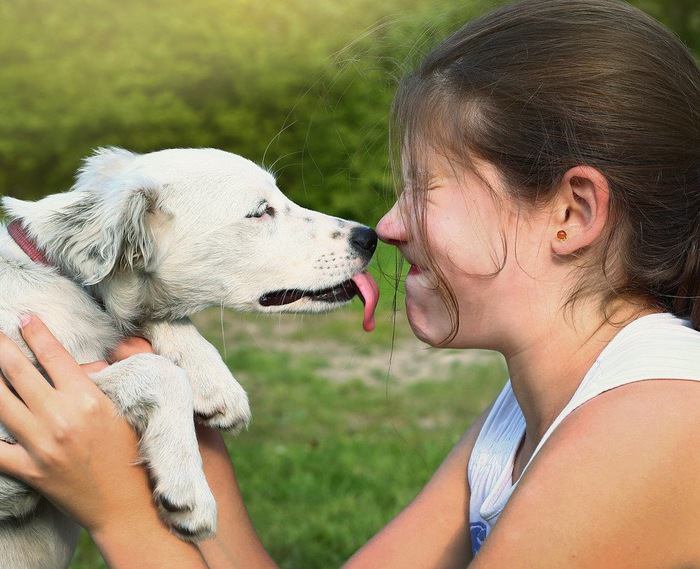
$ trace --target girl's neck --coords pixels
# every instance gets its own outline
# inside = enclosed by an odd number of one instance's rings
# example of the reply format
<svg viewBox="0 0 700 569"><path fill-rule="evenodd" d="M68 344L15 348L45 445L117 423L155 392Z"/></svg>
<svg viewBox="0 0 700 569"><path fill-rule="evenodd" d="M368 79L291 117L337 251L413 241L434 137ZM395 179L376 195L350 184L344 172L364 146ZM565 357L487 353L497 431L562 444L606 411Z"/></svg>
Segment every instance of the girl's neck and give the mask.
<svg viewBox="0 0 700 569"><path fill-rule="evenodd" d="M614 311L609 323L591 311L587 313L579 312L574 321L561 317L553 319L538 336L528 338L525 345L515 353L505 355L513 390L526 421L526 440L523 448L534 448L547 430L571 398L582 380L601 352L624 325L644 315L661 311L653 308L640 308L639 304L626 303Z"/></svg>

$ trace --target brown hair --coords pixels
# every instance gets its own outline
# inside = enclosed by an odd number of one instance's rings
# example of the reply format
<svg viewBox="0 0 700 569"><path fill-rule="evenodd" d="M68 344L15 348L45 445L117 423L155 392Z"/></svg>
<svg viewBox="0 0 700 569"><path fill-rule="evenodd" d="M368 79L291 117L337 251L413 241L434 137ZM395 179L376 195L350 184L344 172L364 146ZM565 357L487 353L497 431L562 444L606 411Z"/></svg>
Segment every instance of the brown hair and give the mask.
<svg viewBox="0 0 700 569"><path fill-rule="evenodd" d="M580 279L564 305L571 307L583 296L600 295L602 312L616 298L645 299L646 304L691 319L694 329L700 329L700 169L700 69L689 51L679 38L652 17L621 0L525 0L506 5L467 23L430 52L416 68L402 79L393 104L391 125L392 161L398 189L403 187L402 174L410 176L418 191L410 192L421 243L426 244L424 216L426 195L418 162L421 143L427 141L478 174L471 156L495 164L509 198L528 208L549 204L568 169L581 164L597 168L606 178L610 188L609 219L604 233L579 266ZM457 299L429 254L424 255L437 278L437 288L449 309L453 331L443 342L453 339L459 327Z"/></svg>

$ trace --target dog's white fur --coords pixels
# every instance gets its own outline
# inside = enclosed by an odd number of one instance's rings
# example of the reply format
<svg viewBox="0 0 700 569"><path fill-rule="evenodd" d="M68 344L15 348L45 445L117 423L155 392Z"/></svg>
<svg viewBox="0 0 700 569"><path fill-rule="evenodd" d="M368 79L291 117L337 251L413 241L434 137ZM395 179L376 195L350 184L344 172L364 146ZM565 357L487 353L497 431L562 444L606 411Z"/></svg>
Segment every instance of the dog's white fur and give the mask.
<svg viewBox="0 0 700 569"><path fill-rule="evenodd" d="M0 329L34 359L17 330L21 314L36 313L80 363L103 359L124 334L141 333L151 341L156 353L133 356L92 376L97 385L114 401L119 411L141 434L141 454L153 478L155 498L164 519L184 539L201 539L215 532L216 506L203 474L192 420L193 414L203 423L236 433L251 419L246 395L214 348L202 337L186 317L210 305L260 311L321 311L339 304L304 298L285 306L263 307L258 301L263 293L285 289L322 290L342 283L366 267L369 258L352 246L350 232L360 225L299 207L280 192L272 175L247 159L215 149L171 149L142 155L107 147L85 160L72 190L31 203L5 197L2 203L10 219L18 219L55 267L48 267L32 262L0 225ZM17 569L66 567L76 544L77 527L44 499L14 479L0 475L0 558L2 565ZM0 427L0 438L12 442L12 436Z"/></svg>

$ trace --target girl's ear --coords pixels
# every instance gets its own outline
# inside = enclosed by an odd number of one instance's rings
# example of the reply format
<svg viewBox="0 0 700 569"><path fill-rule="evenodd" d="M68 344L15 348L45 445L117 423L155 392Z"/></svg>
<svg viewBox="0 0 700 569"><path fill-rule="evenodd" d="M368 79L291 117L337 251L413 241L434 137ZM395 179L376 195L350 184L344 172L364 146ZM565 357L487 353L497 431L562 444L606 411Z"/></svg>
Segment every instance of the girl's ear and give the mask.
<svg viewBox="0 0 700 569"><path fill-rule="evenodd" d="M554 214L552 218L549 237L554 252L559 255L568 255L594 243L602 233L608 218L609 204L609 186L606 177L596 169L588 166L576 166L566 173L560 185L555 203Z"/></svg>
<svg viewBox="0 0 700 569"><path fill-rule="evenodd" d="M72 190L61 194L52 195L36 202L26 202L10 198L3 198L3 205L11 219L20 219L27 232L48 259L84 285L95 285L117 269L147 269L155 256L153 237L148 225L148 215L158 209L159 187L155 182L132 171L130 167L136 155L121 149L97 149L94 155L86 159Z"/></svg>

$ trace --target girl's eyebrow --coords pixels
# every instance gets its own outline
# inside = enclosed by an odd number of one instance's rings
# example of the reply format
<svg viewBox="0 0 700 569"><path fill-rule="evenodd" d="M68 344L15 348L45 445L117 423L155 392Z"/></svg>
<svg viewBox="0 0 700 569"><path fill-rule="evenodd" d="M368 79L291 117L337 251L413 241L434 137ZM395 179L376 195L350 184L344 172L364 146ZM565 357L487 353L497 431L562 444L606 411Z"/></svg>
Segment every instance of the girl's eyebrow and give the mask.
<svg viewBox="0 0 700 569"><path fill-rule="evenodd" d="M419 188L425 191L430 191L438 189L442 186L442 182L443 178L438 176L431 176L429 177L423 178L420 180L424 183ZM404 184L404 191L416 191L416 186L415 181L411 179L405 179Z"/></svg>
<svg viewBox="0 0 700 569"><path fill-rule="evenodd" d="M417 181L425 181L431 183L435 179L440 177L428 170L420 170L415 172L415 177L410 175L403 176L405 181L414 183Z"/></svg>

